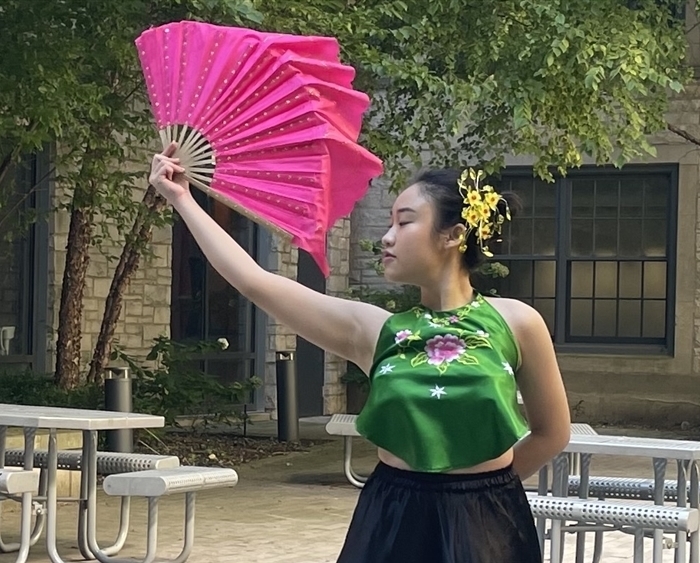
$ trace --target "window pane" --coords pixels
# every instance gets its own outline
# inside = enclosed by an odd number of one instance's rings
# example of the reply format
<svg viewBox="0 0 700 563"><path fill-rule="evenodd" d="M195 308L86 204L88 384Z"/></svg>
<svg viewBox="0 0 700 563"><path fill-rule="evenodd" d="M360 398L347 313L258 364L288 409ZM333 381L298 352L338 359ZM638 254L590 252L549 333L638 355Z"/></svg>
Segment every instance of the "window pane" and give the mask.
<svg viewBox="0 0 700 563"><path fill-rule="evenodd" d="M217 378L222 384L230 384L238 382L243 382L251 376L251 370L252 360L228 359L230 360L208 360L206 363L206 373ZM252 397L250 397L248 402L252 401Z"/></svg>
<svg viewBox="0 0 700 563"><path fill-rule="evenodd" d="M31 354L31 314L33 270L32 266L33 226L27 222L27 214L33 206L34 198L27 193L35 186L34 159L27 159L21 164L9 169L0 188L0 273L0 356Z"/></svg>
<svg viewBox="0 0 700 563"><path fill-rule="evenodd" d="M534 219L534 255L555 256L555 244L556 232L554 219Z"/></svg>
<svg viewBox="0 0 700 563"><path fill-rule="evenodd" d="M528 217L532 217L533 213L534 185L534 179L530 177L516 177L514 178L509 178L510 190L516 193L521 198L523 206L522 212L517 216L521 218Z"/></svg>
<svg viewBox="0 0 700 563"><path fill-rule="evenodd" d="M615 179L601 179L596 183L595 202L595 212L596 218L617 218L618 214L618 181Z"/></svg>
<svg viewBox="0 0 700 563"><path fill-rule="evenodd" d="M643 307L643 329L642 336L646 338L664 338L666 335L666 307L664 301L645 301Z"/></svg>
<svg viewBox="0 0 700 563"><path fill-rule="evenodd" d="M571 262L571 297L576 298L585 297L589 298L593 296L593 262Z"/></svg>
<svg viewBox="0 0 700 563"><path fill-rule="evenodd" d="M615 300L596 300L594 312L595 316L594 336L601 337L616 337L617 305Z"/></svg>
<svg viewBox="0 0 700 563"><path fill-rule="evenodd" d="M623 177L620 182L620 217L641 218L643 213L643 196L644 184L643 179L638 176L632 176L627 178Z"/></svg>
<svg viewBox="0 0 700 563"><path fill-rule="evenodd" d="M666 299L666 262L648 262L644 264L644 299L655 298Z"/></svg>
<svg viewBox="0 0 700 563"><path fill-rule="evenodd" d="M618 336L623 337L641 337L641 301L637 300L621 300L619 303L619 321Z"/></svg>
<svg viewBox="0 0 700 563"><path fill-rule="evenodd" d="M595 297L600 298L617 298L617 262L597 262L595 266Z"/></svg>
<svg viewBox="0 0 700 563"><path fill-rule="evenodd" d="M552 261L535 261L535 273L534 296L537 297L554 297L556 293L556 262Z"/></svg>
<svg viewBox="0 0 700 563"><path fill-rule="evenodd" d="M667 224L665 219L644 219L644 255L651 257L666 257L666 252Z"/></svg>
<svg viewBox="0 0 700 563"><path fill-rule="evenodd" d="M533 220L529 219L518 218L511 223L511 238L510 242L511 254L518 255L532 255Z"/></svg>
<svg viewBox="0 0 700 563"><path fill-rule="evenodd" d="M668 177L660 175L656 175L645 178L644 195L644 207L645 217L665 218L667 213L668 197L670 187Z"/></svg>
<svg viewBox="0 0 700 563"><path fill-rule="evenodd" d="M550 335L554 335L555 317L555 299L535 299L533 305L534 307L542 316L549 329Z"/></svg>
<svg viewBox="0 0 700 563"><path fill-rule="evenodd" d="M556 183L552 183L536 180L534 187L534 216L542 218L555 218L556 191Z"/></svg>
<svg viewBox="0 0 700 563"><path fill-rule="evenodd" d="M571 256L577 257L584 256L590 256L593 252L593 221L585 219L573 219L571 223Z"/></svg>
<svg viewBox="0 0 700 563"><path fill-rule="evenodd" d="M641 219L620 219L619 236L619 255L626 257L639 257L643 256L642 247L643 240L642 233L642 228L643 224Z"/></svg>
<svg viewBox="0 0 700 563"><path fill-rule="evenodd" d="M587 217L593 217L594 203L594 181L591 179L585 179L580 178L571 180L572 190L572 217L576 218Z"/></svg>
<svg viewBox="0 0 700 563"><path fill-rule="evenodd" d="M601 256L612 257L617 255L617 220L607 219L595 220L595 252L596 256Z"/></svg>
<svg viewBox="0 0 700 563"><path fill-rule="evenodd" d="M619 282L621 298L640 298L642 295L642 262L621 262L619 272L620 282Z"/></svg>
<svg viewBox="0 0 700 563"><path fill-rule="evenodd" d="M592 300L575 299L571 303L570 334L573 336L590 336L592 333Z"/></svg>
<svg viewBox="0 0 700 563"><path fill-rule="evenodd" d="M531 299L532 295L532 261L510 261L508 265L510 272L504 282L502 295L510 297Z"/></svg>

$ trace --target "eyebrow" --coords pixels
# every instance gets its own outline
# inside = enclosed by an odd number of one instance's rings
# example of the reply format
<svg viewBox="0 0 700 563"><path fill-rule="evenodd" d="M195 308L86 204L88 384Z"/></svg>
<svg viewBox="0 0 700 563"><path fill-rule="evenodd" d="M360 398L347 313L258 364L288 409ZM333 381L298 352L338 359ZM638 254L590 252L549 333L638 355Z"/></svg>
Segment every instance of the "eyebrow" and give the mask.
<svg viewBox="0 0 700 563"><path fill-rule="evenodd" d="M403 208L399 208L396 213L409 212L416 213L416 212L413 208L407 207L401 207Z"/></svg>

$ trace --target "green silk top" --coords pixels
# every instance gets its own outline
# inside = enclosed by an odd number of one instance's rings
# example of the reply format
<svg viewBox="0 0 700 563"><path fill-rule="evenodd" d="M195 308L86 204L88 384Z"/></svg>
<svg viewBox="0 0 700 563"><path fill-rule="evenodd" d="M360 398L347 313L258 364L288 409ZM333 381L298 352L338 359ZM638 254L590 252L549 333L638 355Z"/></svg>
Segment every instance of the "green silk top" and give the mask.
<svg viewBox="0 0 700 563"><path fill-rule="evenodd" d="M415 471L441 472L470 467L498 457L514 445L527 432L527 425L519 410L514 372L519 364L519 350L515 337L498 311L479 293L472 302L458 309L438 312L419 306L405 312L393 315L384 324L377 343L370 378L370 392L366 403L356 422L357 431L370 441L401 459Z"/></svg>

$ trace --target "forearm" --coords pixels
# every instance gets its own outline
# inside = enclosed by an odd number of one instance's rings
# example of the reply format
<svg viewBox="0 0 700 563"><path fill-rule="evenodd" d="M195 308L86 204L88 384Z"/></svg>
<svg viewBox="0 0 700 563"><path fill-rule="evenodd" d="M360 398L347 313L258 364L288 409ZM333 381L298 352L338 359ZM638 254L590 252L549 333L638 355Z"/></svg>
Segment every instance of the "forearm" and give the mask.
<svg viewBox="0 0 700 563"><path fill-rule="evenodd" d="M538 434L533 432L529 434L517 443L514 448L514 453L513 468L520 478L524 480L535 474L539 469L547 463L554 457L562 451L568 441L568 436L565 441L563 436Z"/></svg>
<svg viewBox="0 0 700 563"><path fill-rule="evenodd" d="M186 224L190 232L213 268L234 287L245 296L249 297L251 288L255 286L256 280L265 272L246 251L197 203L188 192L173 203L174 207Z"/></svg>

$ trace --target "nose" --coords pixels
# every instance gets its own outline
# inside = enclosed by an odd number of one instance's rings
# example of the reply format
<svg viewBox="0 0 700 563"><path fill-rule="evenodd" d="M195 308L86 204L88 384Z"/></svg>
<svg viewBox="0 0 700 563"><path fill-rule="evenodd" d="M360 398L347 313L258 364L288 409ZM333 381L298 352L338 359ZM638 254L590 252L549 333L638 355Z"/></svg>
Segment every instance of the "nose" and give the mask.
<svg viewBox="0 0 700 563"><path fill-rule="evenodd" d="M388 248L394 245L395 239L393 226L387 230L387 231L384 235L381 240L382 246L384 248Z"/></svg>

